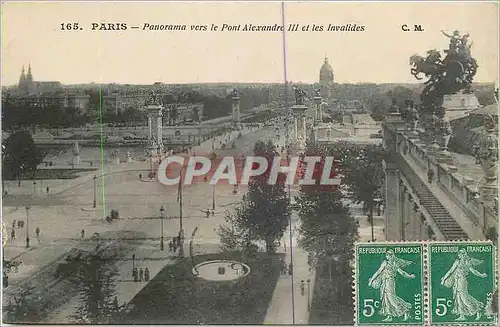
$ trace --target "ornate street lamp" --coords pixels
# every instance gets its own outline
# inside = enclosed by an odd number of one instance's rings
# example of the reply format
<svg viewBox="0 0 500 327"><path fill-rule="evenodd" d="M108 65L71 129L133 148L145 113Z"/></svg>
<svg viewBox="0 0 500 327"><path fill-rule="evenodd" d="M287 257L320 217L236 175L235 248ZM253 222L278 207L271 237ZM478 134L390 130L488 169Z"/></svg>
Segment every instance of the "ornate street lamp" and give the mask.
<svg viewBox="0 0 500 327"><path fill-rule="evenodd" d="M163 227L163 222L164 218L165 210L163 206L161 206L160 210L159 208L160 213L161 229L160 247L160 250L164 251L164 244Z"/></svg>
<svg viewBox="0 0 500 327"><path fill-rule="evenodd" d="M93 186L94 191L93 196L93 208L96 208L96 199L97 177L98 176L94 175L93 180L93 184L94 188Z"/></svg>
<svg viewBox="0 0 500 327"><path fill-rule="evenodd" d="M26 218L27 216L26 223L26 248L29 248L30 246L29 229L29 210L32 208L29 205L25 207L26 211Z"/></svg>

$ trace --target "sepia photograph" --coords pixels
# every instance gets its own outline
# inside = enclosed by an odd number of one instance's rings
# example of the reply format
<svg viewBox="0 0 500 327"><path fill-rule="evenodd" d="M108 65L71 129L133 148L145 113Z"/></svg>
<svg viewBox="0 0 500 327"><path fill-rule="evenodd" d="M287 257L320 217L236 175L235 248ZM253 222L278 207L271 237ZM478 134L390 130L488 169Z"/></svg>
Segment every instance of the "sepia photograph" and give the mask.
<svg viewBox="0 0 500 327"><path fill-rule="evenodd" d="M498 186L499 8L496 2L226 1L87 1L2 1L1 152L2 324L229 325L481 326L498 324Z"/></svg>

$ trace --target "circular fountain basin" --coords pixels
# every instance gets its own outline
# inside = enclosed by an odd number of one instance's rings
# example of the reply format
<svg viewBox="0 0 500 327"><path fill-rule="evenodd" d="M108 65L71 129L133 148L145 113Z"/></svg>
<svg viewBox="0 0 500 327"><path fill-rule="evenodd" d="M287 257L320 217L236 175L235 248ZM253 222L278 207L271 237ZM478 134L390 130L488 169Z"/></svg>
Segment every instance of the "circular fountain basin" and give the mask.
<svg viewBox="0 0 500 327"><path fill-rule="evenodd" d="M194 267L192 271L194 275L209 281L229 281L236 280L243 277L247 276L250 272L250 267L243 263L237 261L231 260L215 260L211 261L206 261L199 264Z"/></svg>

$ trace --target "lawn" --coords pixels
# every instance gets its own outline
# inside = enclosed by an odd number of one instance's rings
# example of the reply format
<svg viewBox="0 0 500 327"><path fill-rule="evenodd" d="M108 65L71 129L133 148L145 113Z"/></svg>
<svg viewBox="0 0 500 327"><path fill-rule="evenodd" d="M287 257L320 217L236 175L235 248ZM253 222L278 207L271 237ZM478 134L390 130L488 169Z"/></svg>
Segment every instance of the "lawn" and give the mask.
<svg viewBox="0 0 500 327"><path fill-rule="evenodd" d="M271 254L259 253L252 258L244 260L239 253L221 253L196 256L196 264L204 261L229 259L240 261L248 265L252 269L248 275L235 281L208 281L197 277L192 274L193 262L188 258L165 267L149 284L130 301L131 310L123 317L123 322L129 324L251 324L258 325L263 324L266 312L271 300L274 289L280 274L280 254Z"/></svg>

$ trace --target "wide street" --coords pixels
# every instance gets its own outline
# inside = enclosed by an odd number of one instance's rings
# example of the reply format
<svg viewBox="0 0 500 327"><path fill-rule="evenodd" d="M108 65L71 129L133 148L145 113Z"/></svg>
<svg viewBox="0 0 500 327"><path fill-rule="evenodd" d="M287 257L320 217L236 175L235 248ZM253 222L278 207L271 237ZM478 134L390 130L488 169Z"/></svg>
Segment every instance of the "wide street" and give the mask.
<svg viewBox="0 0 500 327"><path fill-rule="evenodd" d="M15 228L15 240L10 239L4 250L5 258L22 262L18 271L9 274L9 286L4 293L7 299L15 294L22 282L32 276L42 267L57 259L76 246L83 238L115 231L134 231L143 235L129 255L135 254L137 262L122 261L119 267L120 274L117 289L120 303L128 302L146 284L130 282L132 265L150 268L152 279L175 255L169 251L168 243L172 237L176 236L180 228L180 205L177 186L168 187L147 178L149 163L144 161L117 164L105 167L103 173L97 172L98 178L94 181L95 172L83 173L77 180L63 181L43 181L44 185L51 185L50 193L39 192L37 186L30 181L24 181L20 188L13 182L5 182L12 191L4 208L4 221L11 237L13 221L26 221L23 228ZM196 254L219 252L218 226L223 224L226 213L234 209L246 191L246 187L240 184L237 194L233 193L234 187L229 185L218 185L213 187L205 182L182 186L182 227L186 238L185 247L192 240ZM307 264L307 253L298 247L299 223L297 212L293 211L291 223L281 242L278 252L285 253L287 266L293 261L293 275L284 275L279 278L265 318L265 324L308 324L308 306L314 286L314 270ZM279 132L273 127L252 130L244 129L241 137L237 139L237 133L207 141L191 150L190 155L211 152L214 147L218 156L252 156L255 142L271 140L280 147L285 144L285 129L282 124ZM44 322L69 322L66 317L73 313L77 299L73 297L49 316ZM103 218L110 214L110 210L118 210L120 219L108 224ZM160 251L160 239L162 235L162 225L165 242L165 251ZM215 212L207 218L205 211L212 208L215 194ZM229 139L228 146L224 150L216 148ZM160 207L165 209L165 219L160 219ZM26 232L30 236L30 247L26 248ZM291 196L297 195L297 187L291 187ZM37 226L41 230L38 238L35 233ZM95 186L96 208L93 208ZM305 286L303 292L301 288L301 280Z"/></svg>

